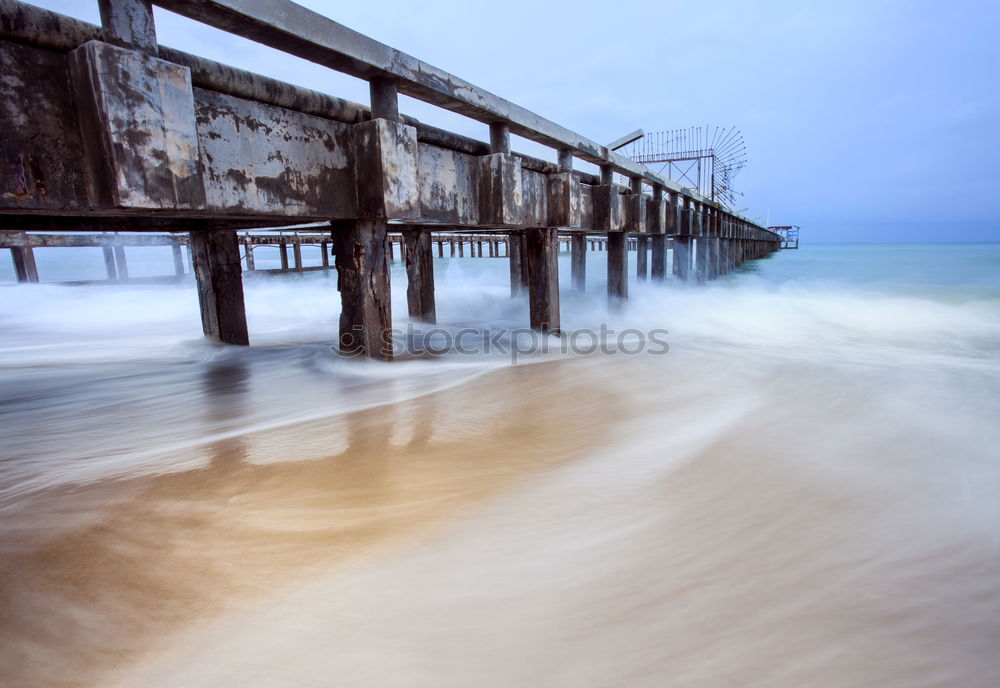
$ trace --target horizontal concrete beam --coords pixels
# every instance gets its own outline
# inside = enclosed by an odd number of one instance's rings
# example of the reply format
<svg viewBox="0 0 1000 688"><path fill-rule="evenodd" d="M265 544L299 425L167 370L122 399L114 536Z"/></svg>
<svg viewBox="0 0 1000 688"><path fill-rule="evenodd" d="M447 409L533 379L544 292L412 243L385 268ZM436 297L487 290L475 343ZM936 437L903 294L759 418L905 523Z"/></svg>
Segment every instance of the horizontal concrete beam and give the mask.
<svg viewBox="0 0 1000 688"><path fill-rule="evenodd" d="M143 231L163 227L183 231L183 222L208 229L277 226L296 221L357 217L360 211L354 205L358 160L352 160L356 128L371 118L369 110L362 106L160 47L161 59L186 67L192 87L206 200L180 192L164 198L141 195L147 188L136 188L143 216L119 214L138 211L114 196L112 205L82 197L77 150L72 123L79 107L54 80L50 88L33 78L3 94L12 102L31 102L36 122L9 128L6 143L15 159L29 160L47 174L38 176L27 164L7 170L14 180L26 177L28 184L3 184L15 189L0 204L0 226L23 229ZM270 45L282 35L286 52L311 51L336 68L368 78L392 79L402 93L412 86L424 99L491 123L502 122L517 134L520 127L534 127L535 139L559 148L562 166L514 154L523 171L520 185L494 185L509 195L510 207L480 202L479 161L490 149L486 143L403 119L417 131L419 208L398 215L381 209L389 222L458 226L473 232L497 225L536 227L569 225L585 232L593 229L595 176L566 171L573 155L631 176L670 191L670 198L698 202L700 198L653 174L648 169L495 96L289 2L194 2L165 0L159 4L174 10L186 5L188 14ZM101 35L99 28L10 0L0 0L0 35L31 46L35 41L64 52ZM644 196L633 196L627 206L628 228L615 221L611 231L658 231L659 215L651 220ZM59 56L10 47L6 58L9 67L38 63L39 73L58 69ZM286 30L305 17L319 17L321 27L338 29L319 36L313 29L292 37ZM63 143L36 144L38 132L63 128ZM558 212L550 212L553 177L571 174L560 182ZM110 121L118 104L100 101L97 115ZM266 137L245 134L256 127L267 129ZM90 178L108 180L109 175L90 172ZM345 190L344 195L322 193L329 188ZM603 197L615 208L621 199ZM128 179L150 178L146 175L123 175ZM382 193L398 193L400 189L386 187ZM343 40L340 53L330 45ZM182 72L171 78L182 86Z"/></svg>
<svg viewBox="0 0 1000 688"><path fill-rule="evenodd" d="M571 149L575 156L593 163L612 166L617 172L655 184L702 202L716 205L708 199L595 142L511 102L418 59L350 29L320 14L288 0L270 0L265 3L258 0L154 0L156 4L177 13L299 57L363 79L389 79L394 81L399 92L489 124L506 122L511 132L557 149Z"/></svg>

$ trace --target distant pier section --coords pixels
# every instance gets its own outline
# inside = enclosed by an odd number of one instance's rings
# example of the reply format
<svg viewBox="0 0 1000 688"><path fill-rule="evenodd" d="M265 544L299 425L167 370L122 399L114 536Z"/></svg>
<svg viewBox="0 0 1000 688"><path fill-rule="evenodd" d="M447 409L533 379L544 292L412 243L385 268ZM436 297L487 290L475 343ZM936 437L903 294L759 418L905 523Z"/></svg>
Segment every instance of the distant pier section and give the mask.
<svg viewBox="0 0 1000 688"><path fill-rule="evenodd" d="M638 276L662 282L668 268L679 281L709 281L780 248L780 234L595 142L471 84L287 0L99 0L103 26L95 26L12 0L0 0L1 112L0 247L10 249L19 279L38 280L33 250L46 242L103 241L108 278L127 278L124 248L131 241L159 241L175 247L176 271L185 270L180 246L187 246L197 284L205 335L229 344L248 344L242 272L254 268L252 247L271 241L251 231L323 222L309 237L333 256L341 299L341 342L372 358L390 357L383 343L392 333L389 280L393 250L405 256L410 318L435 320L433 257L447 245L507 257L513 295L527 294L531 328L558 334L560 325L558 253L564 241L572 252L570 281L577 290L585 286L585 252L599 242L607 252L607 296L613 303L628 299L627 251L638 250ZM370 82L371 103L365 107L158 45L151 4ZM398 94L405 94L487 124L489 141L480 141L423 124L398 112ZM512 133L552 148L555 163L511 151ZM299 240L284 237L300 269ZM596 165L594 174L575 169L575 160Z"/></svg>

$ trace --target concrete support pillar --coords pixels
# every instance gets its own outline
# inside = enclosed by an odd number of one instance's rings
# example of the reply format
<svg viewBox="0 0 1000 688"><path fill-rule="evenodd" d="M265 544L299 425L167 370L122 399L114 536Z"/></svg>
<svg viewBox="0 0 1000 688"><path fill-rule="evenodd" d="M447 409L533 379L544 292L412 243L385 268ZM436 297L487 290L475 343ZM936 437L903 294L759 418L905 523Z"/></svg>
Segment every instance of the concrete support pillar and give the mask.
<svg viewBox="0 0 1000 688"><path fill-rule="evenodd" d="M560 314L558 268L558 236L556 228L526 230L525 253L524 257L527 263L530 318L530 327L538 332L559 334L560 326Z"/></svg>
<svg viewBox="0 0 1000 688"><path fill-rule="evenodd" d="M509 125L503 122L498 122L489 124L490 140L490 153L495 154L499 153L508 155L511 151L510 146L510 134Z"/></svg>
<svg viewBox="0 0 1000 688"><path fill-rule="evenodd" d="M464 257L464 242L460 237L457 242L458 256L460 257Z"/></svg>
<svg viewBox="0 0 1000 688"><path fill-rule="evenodd" d="M709 253L707 267L708 270L706 278L713 281L719 277L720 253L720 240L716 235L708 238L707 244L709 249Z"/></svg>
<svg viewBox="0 0 1000 688"><path fill-rule="evenodd" d="M648 265L648 237L644 235L636 236L637 266L637 277L639 281L647 281L649 272Z"/></svg>
<svg viewBox="0 0 1000 688"><path fill-rule="evenodd" d="M301 248L301 244L297 242L293 244L293 249L294 267L296 271L301 271L303 267L302 255Z"/></svg>
<svg viewBox="0 0 1000 688"><path fill-rule="evenodd" d="M394 121L400 121L398 109L398 93L396 85L392 80L383 78L374 78L369 81L372 119L384 119Z"/></svg>
<svg viewBox="0 0 1000 688"><path fill-rule="evenodd" d="M190 247L194 264L203 328L206 336L228 344L249 345L245 308L239 244L236 232L232 230L199 230L190 233Z"/></svg>
<svg viewBox="0 0 1000 688"><path fill-rule="evenodd" d="M667 237L663 234L656 234L649 237L651 245L651 278L653 281L660 282L664 281L666 273L667 245Z"/></svg>
<svg viewBox="0 0 1000 688"><path fill-rule="evenodd" d="M185 274L184 262L182 250L179 243L174 243L171 247L175 273L177 276L181 276Z"/></svg>
<svg viewBox="0 0 1000 688"><path fill-rule="evenodd" d="M330 251L328 242L321 242L320 249L321 247L321 253L322 267L329 268L330 264L329 257L330 259Z"/></svg>
<svg viewBox="0 0 1000 688"><path fill-rule="evenodd" d="M39 282L37 267L31 245L30 246L16 247L10 249L12 255L15 271L18 282L31 282L35 283Z"/></svg>
<svg viewBox="0 0 1000 688"><path fill-rule="evenodd" d="M571 236L571 281L573 289L581 293L585 291L586 277L586 255L587 247L586 236L581 233L576 233Z"/></svg>
<svg viewBox="0 0 1000 688"><path fill-rule="evenodd" d="M340 348L342 353L358 355L377 360L388 360L392 359L390 272L388 254L388 225L382 220L358 220L332 223L332 234L336 268L338 272L338 289L341 295L342 308L340 319Z"/></svg>
<svg viewBox="0 0 1000 688"><path fill-rule="evenodd" d="M415 228L402 231L405 248L406 273L408 281L407 292L408 314L411 319L432 324L436 323L435 292L433 269L433 252L430 230Z"/></svg>
<svg viewBox="0 0 1000 688"><path fill-rule="evenodd" d="M627 253L627 236L621 232L612 232L607 235L608 269L608 291L609 303L616 306L628 298Z"/></svg>
<svg viewBox="0 0 1000 688"><path fill-rule="evenodd" d="M692 241L690 237L686 236L674 237L673 244L673 253L672 270L674 275L678 280L687 282L690 279L692 251Z"/></svg>
<svg viewBox="0 0 1000 688"><path fill-rule="evenodd" d="M245 264L246 271L255 271L255 265L252 242L248 241L244 245Z"/></svg>
<svg viewBox="0 0 1000 688"><path fill-rule="evenodd" d="M454 238L449 239L450 251L450 257L456 257L456 243Z"/></svg>
<svg viewBox="0 0 1000 688"><path fill-rule="evenodd" d="M708 270L708 263L710 252L708 245L708 237L700 236L696 239L695 252L695 278L697 282L702 283L707 280Z"/></svg>
<svg viewBox="0 0 1000 688"><path fill-rule="evenodd" d="M102 246L107 278L109 280L117 280L117 271L115 263L115 257L113 248L110 246Z"/></svg>
<svg viewBox="0 0 1000 688"><path fill-rule="evenodd" d="M281 270L284 271L288 271L289 267L289 263L286 243L279 243L280 260Z"/></svg>
<svg viewBox="0 0 1000 688"><path fill-rule="evenodd" d="M109 43L141 51L151 55L158 55L157 42L151 0L97 0L101 17L104 40Z"/></svg>
<svg viewBox="0 0 1000 688"><path fill-rule="evenodd" d="M526 233L522 230L517 231L511 231L508 237L509 264L511 292L511 297L517 297L525 293L528 282L528 267L526 253Z"/></svg>
<svg viewBox="0 0 1000 688"><path fill-rule="evenodd" d="M117 245L113 247L114 252L114 256L118 279L121 281L127 281L129 278L127 263L124 246Z"/></svg>

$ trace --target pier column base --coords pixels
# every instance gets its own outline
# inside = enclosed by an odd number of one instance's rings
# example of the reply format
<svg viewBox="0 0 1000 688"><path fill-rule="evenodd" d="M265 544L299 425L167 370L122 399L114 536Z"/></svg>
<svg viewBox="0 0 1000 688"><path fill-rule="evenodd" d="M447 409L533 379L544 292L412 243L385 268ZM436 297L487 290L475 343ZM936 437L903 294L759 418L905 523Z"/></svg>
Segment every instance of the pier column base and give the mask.
<svg viewBox="0 0 1000 688"><path fill-rule="evenodd" d="M647 281L649 270L648 267L648 255L649 237L641 235L635 238L637 257L637 279L641 281Z"/></svg>
<svg viewBox="0 0 1000 688"><path fill-rule="evenodd" d="M720 274L720 269L721 257L720 252L721 240L717 237L709 237L707 244L709 253L708 258L706 278L712 280L717 279Z"/></svg>
<svg viewBox="0 0 1000 688"><path fill-rule="evenodd" d="M697 238L696 242L695 257L695 278L698 283L705 282L708 276L708 266L710 253L709 242L709 238L703 236Z"/></svg>
<svg viewBox="0 0 1000 688"><path fill-rule="evenodd" d="M673 239L673 249L672 272L677 279L685 282L690 279L691 267L691 253L692 241L690 237L684 236L678 236Z"/></svg>
<svg viewBox="0 0 1000 688"><path fill-rule="evenodd" d="M117 273L114 250L112 246L106 245L102 247L107 279L110 280L117 280Z"/></svg>
<svg viewBox="0 0 1000 688"><path fill-rule="evenodd" d="M206 336L228 344L249 345L245 310L241 262L238 239L235 230L203 230L190 233L190 248L193 260L204 332Z"/></svg>
<svg viewBox="0 0 1000 688"><path fill-rule="evenodd" d="M247 271L255 271L255 263L252 243L248 241L244 245L245 269Z"/></svg>
<svg viewBox="0 0 1000 688"><path fill-rule="evenodd" d="M411 319L432 324L436 323L435 292L433 269L433 249L430 231L425 229L403 229L403 239L405 246L405 260L408 283L407 292L408 314Z"/></svg>
<svg viewBox="0 0 1000 688"><path fill-rule="evenodd" d="M525 253L525 237L523 231L512 231L508 237L508 247L511 294L512 298L522 295L525 291L527 284L527 265Z"/></svg>
<svg viewBox="0 0 1000 688"><path fill-rule="evenodd" d="M39 277L32 247L29 246L10 248L13 260L16 276L18 282L39 282Z"/></svg>
<svg viewBox="0 0 1000 688"><path fill-rule="evenodd" d="M608 292L609 302L613 305L617 305L628 298L627 255L627 236L621 232L612 232L607 235L608 269Z"/></svg>
<svg viewBox="0 0 1000 688"><path fill-rule="evenodd" d="M342 307L340 319L340 348L342 353L348 353L378 360L392 360L390 278L387 225L384 221L360 220L333 223L332 236Z"/></svg>
<svg viewBox="0 0 1000 688"><path fill-rule="evenodd" d="M171 245L175 276L182 276L185 274L184 261L181 245L178 242Z"/></svg>
<svg viewBox="0 0 1000 688"><path fill-rule="evenodd" d="M586 236L583 234L573 234L571 238L571 281L573 289L579 292L585 292L586 274L586 255L587 247Z"/></svg>
<svg viewBox="0 0 1000 688"><path fill-rule="evenodd" d="M524 257L527 262L530 321L531 328L540 332L558 334L560 327L560 314L558 268L558 236L556 228L531 229L526 232L525 251Z"/></svg>
<svg viewBox="0 0 1000 688"><path fill-rule="evenodd" d="M117 278L121 281L127 281L129 278L125 249L123 245L116 245L114 248L114 256L117 272Z"/></svg>
<svg viewBox="0 0 1000 688"><path fill-rule="evenodd" d="M651 249L651 278L653 281L660 282L664 281L666 273L667 241L667 237L662 234L650 235Z"/></svg>

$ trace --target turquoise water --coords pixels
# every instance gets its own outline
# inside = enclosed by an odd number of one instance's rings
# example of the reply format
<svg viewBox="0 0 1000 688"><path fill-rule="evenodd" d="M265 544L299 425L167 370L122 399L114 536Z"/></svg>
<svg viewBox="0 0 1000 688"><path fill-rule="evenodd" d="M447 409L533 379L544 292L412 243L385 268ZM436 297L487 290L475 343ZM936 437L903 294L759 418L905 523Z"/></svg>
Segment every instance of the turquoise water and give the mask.
<svg viewBox="0 0 1000 688"><path fill-rule="evenodd" d="M758 261L745 268L767 282L778 284L794 283L805 284L851 284L878 291L891 291L899 289L914 289L929 294L942 287L957 287L973 290L981 288L984 296L995 295L1000 283L1000 243L962 243L958 244L893 244L803 245L802 249L785 251L780 254L781 260Z"/></svg>
<svg viewBox="0 0 1000 688"><path fill-rule="evenodd" d="M916 244L834 244L812 245L805 242L800 250L780 252L782 260L756 261L743 266L738 275L753 274L768 282L777 284L790 283L812 284L835 283L862 284L871 289L902 287L925 289L950 286L983 287L985 292L1000 285L1000 243ZM34 251L42 282L105 279L102 250L98 248L41 248ZM125 247L130 275L140 276L172 275L174 268L170 247ZM276 269L280 267L279 249L275 246L259 246L254 252L256 266L261 269ZM604 253L599 251L590 256L590 279L596 287L605 284L600 278ZM320 246L305 245L302 250L304 266L309 267L322 265ZM8 256L0 260L0 283L16 282L12 260ZM184 247L186 270L190 272L190 257ZM463 258L454 260L477 263L484 259ZM632 252L629 258L634 269L636 255ZM446 263L451 259L445 258L436 261Z"/></svg>

